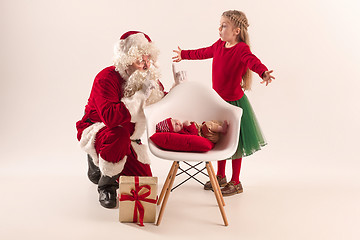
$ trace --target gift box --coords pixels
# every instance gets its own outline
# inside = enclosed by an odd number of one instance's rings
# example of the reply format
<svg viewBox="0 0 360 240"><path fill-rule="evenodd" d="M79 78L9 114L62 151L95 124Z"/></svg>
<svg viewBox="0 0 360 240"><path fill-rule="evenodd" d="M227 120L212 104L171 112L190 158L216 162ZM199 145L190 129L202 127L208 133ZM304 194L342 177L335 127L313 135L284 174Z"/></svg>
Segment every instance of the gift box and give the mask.
<svg viewBox="0 0 360 240"><path fill-rule="evenodd" d="M119 222L138 222L141 227L144 222L154 223L156 218L157 187L157 177L150 177L128 176L120 176L119 183Z"/></svg>

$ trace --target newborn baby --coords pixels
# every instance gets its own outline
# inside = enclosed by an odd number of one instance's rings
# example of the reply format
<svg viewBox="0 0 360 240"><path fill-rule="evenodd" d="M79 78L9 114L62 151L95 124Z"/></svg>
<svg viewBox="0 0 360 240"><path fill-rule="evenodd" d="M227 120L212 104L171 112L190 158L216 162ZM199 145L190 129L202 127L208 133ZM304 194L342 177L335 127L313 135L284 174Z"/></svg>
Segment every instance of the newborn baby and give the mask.
<svg viewBox="0 0 360 240"><path fill-rule="evenodd" d="M176 119L168 118L156 124L156 132L170 132L184 134L196 135L204 137L214 143L219 142L220 134L224 134L227 132L228 124L226 120L223 122L214 120L210 121L204 121L201 125L195 122L186 121L183 123Z"/></svg>

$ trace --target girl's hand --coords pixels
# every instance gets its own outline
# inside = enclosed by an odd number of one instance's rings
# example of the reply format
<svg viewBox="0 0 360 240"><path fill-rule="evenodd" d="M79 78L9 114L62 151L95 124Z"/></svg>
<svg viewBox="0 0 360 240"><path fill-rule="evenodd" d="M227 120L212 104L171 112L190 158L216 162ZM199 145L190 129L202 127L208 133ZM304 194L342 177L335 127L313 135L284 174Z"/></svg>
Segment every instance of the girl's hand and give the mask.
<svg viewBox="0 0 360 240"><path fill-rule="evenodd" d="M173 50L173 52L177 54L176 56L172 57L174 63L175 62L180 62L182 60L181 55L181 51L182 51L178 45L178 50Z"/></svg>
<svg viewBox="0 0 360 240"><path fill-rule="evenodd" d="M264 72L262 77L263 81L260 83L262 84L266 82L266 86L273 81L271 80L276 78L270 74L274 71L272 70L269 71L266 71Z"/></svg>

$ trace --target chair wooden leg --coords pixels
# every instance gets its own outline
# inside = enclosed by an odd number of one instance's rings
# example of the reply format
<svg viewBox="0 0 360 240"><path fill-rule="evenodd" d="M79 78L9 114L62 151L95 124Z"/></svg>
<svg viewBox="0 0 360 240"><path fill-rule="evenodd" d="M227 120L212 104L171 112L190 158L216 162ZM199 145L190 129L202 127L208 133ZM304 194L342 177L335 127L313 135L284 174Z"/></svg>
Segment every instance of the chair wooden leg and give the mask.
<svg viewBox="0 0 360 240"><path fill-rule="evenodd" d="M212 169L212 165L210 161L209 164L209 168L211 172L211 174L209 174L209 178L211 175L214 181L214 186L212 186L213 188L214 193L220 200L221 198L221 202L224 207L225 205L225 204L220 188L218 181L217 181L215 173L213 167Z"/></svg>
<svg viewBox="0 0 360 240"><path fill-rule="evenodd" d="M170 171L172 170L171 178L168 186L166 190L166 191L163 202L161 206L159 214L156 225L159 226L161 222L165 207L166 207L167 201L172 188L177 171L179 167L179 162L177 161L173 163L175 163L174 168L171 168ZM168 173L170 174L170 172Z"/></svg>
<svg viewBox="0 0 360 240"><path fill-rule="evenodd" d="M221 191L219 184L217 180L216 175L213 168L212 169L212 165L210 161L208 165L211 172L211 175L214 181L213 180L214 184L213 189L215 195L220 199L221 199L221 202L224 207L225 205L225 204Z"/></svg>
<svg viewBox="0 0 360 240"><path fill-rule="evenodd" d="M212 187L213 191L217 199L219 197L219 193L218 189L216 185L216 177L212 170L211 169L209 164L211 163L206 163L206 167L209 174L208 173L209 177ZM215 180L215 185L214 183Z"/></svg>
<svg viewBox="0 0 360 240"><path fill-rule="evenodd" d="M220 196L221 195L221 191L219 194L219 190L216 187L217 180L216 179L214 171L212 171L210 166L209 162L206 162L206 166L210 179L210 181L214 190L214 193L220 210L224 223L225 226L228 226L228 223L224 208L223 203Z"/></svg>
<svg viewBox="0 0 360 240"><path fill-rule="evenodd" d="M215 181L216 183L217 190L219 193L221 200L223 204L223 206L225 206L225 202L220 188L218 181ZM215 177L216 180L216 177L214 169L211 162L209 162L209 165L212 172Z"/></svg>
<svg viewBox="0 0 360 240"><path fill-rule="evenodd" d="M157 203L157 205L161 205L161 203L163 199L165 193L168 188L170 181L173 175L173 171L176 164L176 162L174 161L171 167L165 182L163 186L162 190L159 196Z"/></svg>

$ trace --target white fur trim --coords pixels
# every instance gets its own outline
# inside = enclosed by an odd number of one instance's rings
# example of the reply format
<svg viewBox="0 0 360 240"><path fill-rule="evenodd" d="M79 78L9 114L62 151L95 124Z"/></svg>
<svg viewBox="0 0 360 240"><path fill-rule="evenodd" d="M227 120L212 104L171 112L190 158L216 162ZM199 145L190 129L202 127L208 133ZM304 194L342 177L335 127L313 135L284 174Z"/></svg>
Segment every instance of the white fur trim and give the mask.
<svg viewBox="0 0 360 240"><path fill-rule="evenodd" d="M148 149L147 145L143 144L140 145L135 142L131 142L131 146L132 146L137 155L137 160L142 163L145 164L149 164L151 163L150 159L148 155Z"/></svg>
<svg viewBox="0 0 360 240"><path fill-rule="evenodd" d="M131 139L135 140L136 139L140 139L143 135L145 133L146 125L145 115L142 116L142 117L138 119L138 120L135 124L135 128L133 134L131 135Z"/></svg>
<svg viewBox="0 0 360 240"><path fill-rule="evenodd" d="M98 155L96 152L95 145L94 147L95 141L95 139L97 132L105 126L105 124L101 122L97 122L88 127L83 131L80 141L80 146L84 151L90 155L93 160L94 164L97 166L99 166L99 160Z"/></svg>
<svg viewBox="0 0 360 240"><path fill-rule="evenodd" d="M86 128L83 132L80 141L80 147L87 153L92 157L94 164L100 168L101 173L107 176L111 177L121 173L125 165L127 159L127 155L123 159L116 163L109 162L105 160L100 156L96 152L95 145L95 137L99 130L103 128L105 124L101 122L97 122ZM137 155L137 160L142 163L146 164L150 164L150 159L147 152L147 145L139 145L135 142L131 142L131 146L132 146ZM140 139L143 134L144 134L146 125L145 119L145 115L141 115L136 123L134 132L131 137L131 139Z"/></svg>
<svg viewBox="0 0 360 240"><path fill-rule="evenodd" d="M144 114L143 109L145 102L145 98L146 98L145 94L141 91L137 91L133 96L126 98L124 98L121 100L125 105L129 112L131 116L131 122L137 122L139 118L140 119L145 117Z"/></svg>
<svg viewBox="0 0 360 240"><path fill-rule="evenodd" d="M99 167L102 174L107 176L112 177L122 172L124 168L127 158L127 156L126 155L123 159L116 163L109 162L105 160L100 156L99 157Z"/></svg>
<svg viewBox="0 0 360 240"><path fill-rule="evenodd" d="M142 163L146 164L150 164L150 159L147 152L149 150L148 149L147 145L143 144L140 145L135 142L131 142L131 145L133 149L137 155L137 160ZM143 134L144 134L146 127L146 122L145 115L142 115L141 117L140 115L135 125L135 128L133 134L131 135L131 139L135 140L136 139L140 139Z"/></svg>

